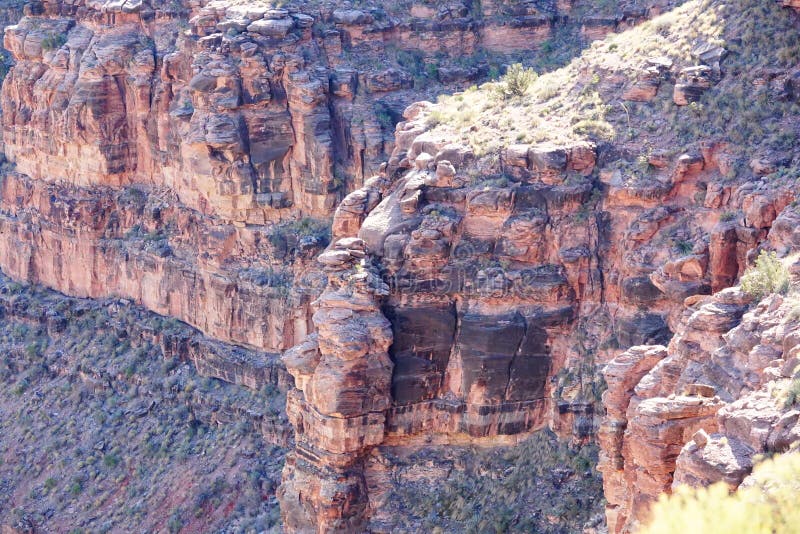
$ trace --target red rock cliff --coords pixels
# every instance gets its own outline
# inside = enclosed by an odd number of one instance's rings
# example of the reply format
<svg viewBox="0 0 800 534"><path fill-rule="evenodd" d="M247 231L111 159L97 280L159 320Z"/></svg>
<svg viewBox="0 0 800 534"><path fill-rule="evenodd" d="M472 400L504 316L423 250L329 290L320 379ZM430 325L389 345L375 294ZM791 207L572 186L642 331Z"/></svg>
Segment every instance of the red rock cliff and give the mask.
<svg viewBox="0 0 800 534"><path fill-rule="evenodd" d="M726 410L745 389L759 391L764 359L780 360L772 342L732 376L697 361L695 354L718 354L746 310L746 299L732 287L759 245L787 253L797 244L792 158L770 138L754 147L736 145L733 133L680 130L703 119L703 95L722 93L748 77L722 70L721 30L712 25L699 49L683 41L661 54L663 21L646 27L650 57L642 57L634 38L605 41L514 100L499 82L454 95L453 103L478 95L481 114L463 122L464 108L415 101L486 77L491 54L551 48L563 26L577 27L588 41L674 6L665 1L613 15L569 19L579 3L483 3L479 14L465 6L354 9L302 3L279 9L223 2L126 2L29 2L22 20L5 31L5 43L16 61L2 88L3 134L7 162L0 191L0 267L10 275L85 297L119 295L190 323L213 337L282 354L294 382L286 407L297 438L278 490L288 531L359 531L370 527L366 456L374 446L429 433L468 439L518 435L549 426L563 436L585 441L595 434L601 367L606 361L606 416L600 431L610 527L617 532L636 524L655 495L679 481L712 479L700 451L726 423ZM777 68L752 81L788 108L794 96L794 74ZM710 13L691 2L670 15L689 24ZM739 472L724 467L720 476L735 483ZM524 119L530 120L529 131L509 133ZM788 111L777 124L793 121Z"/></svg>

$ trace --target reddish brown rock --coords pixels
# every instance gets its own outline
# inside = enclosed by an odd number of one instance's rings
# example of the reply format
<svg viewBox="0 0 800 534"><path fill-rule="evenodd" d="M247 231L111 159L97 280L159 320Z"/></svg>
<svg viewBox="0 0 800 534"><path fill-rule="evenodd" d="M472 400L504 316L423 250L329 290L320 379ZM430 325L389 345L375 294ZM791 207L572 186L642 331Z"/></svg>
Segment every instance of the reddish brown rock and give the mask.
<svg viewBox="0 0 800 534"><path fill-rule="evenodd" d="M632 101L643 102L652 100L656 95L660 87L662 79L667 75L673 64L672 60L668 58L657 57L648 59L646 66L639 71L636 78L636 82L623 93L623 99Z"/></svg>
<svg viewBox="0 0 800 534"><path fill-rule="evenodd" d="M600 16L589 16L582 19L581 24L581 34L588 40L596 40L605 38L610 33L615 32L619 21L616 17Z"/></svg>
<svg viewBox="0 0 800 534"><path fill-rule="evenodd" d="M288 372L295 377L295 387L287 397L287 413L295 431L295 451L285 466L279 495L283 520L287 529L294 532L356 531L365 528L367 499L363 473L363 458L370 448L383 442L386 412L390 404L390 388L393 364L386 353L393 340L390 324L380 311L380 301L389 290L363 258L366 244L358 238L339 239L332 248L317 259L328 274L328 286L314 305L318 308L313 317L316 333L303 343L286 352L284 359Z"/></svg>
<svg viewBox="0 0 800 534"><path fill-rule="evenodd" d="M610 532L629 532L646 519L649 508L659 494L683 484L702 486L723 480L734 490L749 473L756 453L785 450L798 433L796 410L775 396L786 387L789 362L796 351L795 324L784 319L787 308L781 295L771 295L756 305L750 305L750 298L736 288L728 288L711 297L693 297L686 299L687 308L665 353L653 366L649 354L664 354L664 347L638 347L630 350L608 364L605 373L610 387L603 397L607 412L598 435L602 451L599 469L604 473L604 486L608 501L607 518Z"/></svg>
<svg viewBox="0 0 800 534"><path fill-rule="evenodd" d="M781 327L745 314L748 300L730 287L746 266L748 251L770 238L790 252L792 186L775 193L766 183L735 178L737 148L710 141L676 159L667 147L638 146L638 140L591 143L565 140L508 146L495 161L468 146L477 123L456 131L432 127L436 105L426 102L407 107L392 139L392 126L423 81L432 95L486 73L454 64L477 49L530 51L552 34L571 4L483 2L478 18L464 5L414 6L412 22L391 11L326 7L306 13L248 5L179 3L170 10L146 2L77 4L53 1L5 33L17 63L3 90L8 158L22 174L9 173L4 181L0 222L0 265L15 276L94 298L119 293L164 314L180 317L218 338L283 353L294 384L286 408L297 437L279 492L287 531L361 531L369 529L363 463L372 446L438 433L465 440L516 435L549 426L565 437L586 441L596 431L596 367L622 349L644 343L670 343L668 348L632 348L608 366L608 416L601 428L610 524L616 530L634 525L655 496L677 480L734 476L724 456L675 458L698 427L716 430L720 422L749 447L778 447L797 435L796 419L768 409L760 420L747 405L714 418L716 409L782 373ZM257 387L272 371L236 354L197 353L192 356L207 374ZM676 103L698 99L720 73L711 65L684 71L676 87ZM645 100L654 96L672 64L651 60L628 98ZM307 261L327 242L327 229L306 219L332 217L333 243L314 266ZM585 19L587 37L595 37L620 20ZM54 51L47 32L69 30L67 44ZM388 52L413 58L415 73L387 56ZM712 47L694 54L705 63L722 59ZM622 89L624 76L600 80ZM622 26L642 17L623 14Z"/></svg>

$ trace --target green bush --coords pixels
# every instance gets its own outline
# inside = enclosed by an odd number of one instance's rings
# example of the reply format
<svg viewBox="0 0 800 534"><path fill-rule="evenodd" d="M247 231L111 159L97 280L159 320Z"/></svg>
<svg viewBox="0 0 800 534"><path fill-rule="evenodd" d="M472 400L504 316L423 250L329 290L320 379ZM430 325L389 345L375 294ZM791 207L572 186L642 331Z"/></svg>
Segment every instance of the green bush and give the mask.
<svg viewBox="0 0 800 534"><path fill-rule="evenodd" d="M754 267L747 270L741 279L741 287L743 291L757 299L760 299L772 293L786 294L789 289L789 274L788 270L777 257L776 252L770 252L762 251L759 256Z"/></svg>
<svg viewBox="0 0 800 534"><path fill-rule="evenodd" d="M525 68L521 63L517 63L510 66L505 74L501 79L501 89L506 96L521 96L525 95L533 82L538 78L538 74L533 69Z"/></svg>
<svg viewBox="0 0 800 534"><path fill-rule="evenodd" d="M649 526L641 530L641 534L681 534L689 532L700 532L707 534L776 534L797 532L800 524L800 509L797 505L797 497L800 490L800 454L788 453L766 461L756 467L753 474L754 484L731 495L726 484L721 482L706 488L681 488L671 496L664 495L654 507Z"/></svg>
<svg viewBox="0 0 800 534"><path fill-rule="evenodd" d="M109 453L104 456L103 460L103 464L107 467L111 468L115 468L120 463L120 459L117 455L113 453Z"/></svg>
<svg viewBox="0 0 800 534"><path fill-rule="evenodd" d="M786 390L786 396L784 404L784 408L790 408L796 404L800 403L800 378L795 378L789 385Z"/></svg>
<svg viewBox="0 0 800 534"><path fill-rule="evenodd" d="M682 239L675 241L674 245L677 251L681 254L686 255L691 253L694 247L694 243L688 240Z"/></svg>
<svg viewBox="0 0 800 534"><path fill-rule="evenodd" d="M82 485L80 481L76 480L70 485L69 490L70 495L75 496L79 495L82 491Z"/></svg>

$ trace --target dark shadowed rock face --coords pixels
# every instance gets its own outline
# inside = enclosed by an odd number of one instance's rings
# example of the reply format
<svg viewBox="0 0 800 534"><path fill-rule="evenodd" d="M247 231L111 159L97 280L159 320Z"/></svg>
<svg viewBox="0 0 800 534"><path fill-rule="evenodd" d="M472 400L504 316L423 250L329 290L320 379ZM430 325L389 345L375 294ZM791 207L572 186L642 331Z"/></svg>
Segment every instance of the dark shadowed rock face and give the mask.
<svg viewBox="0 0 800 534"><path fill-rule="evenodd" d="M652 344L657 345L667 343L672 336L672 333L661 315L649 313L641 313L631 318L620 321L617 336L621 347L626 348L638 345Z"/></svg>
<svg viewBox="0 0 800 534"><path fill-rule="evenodd" d="M551 360L546 331L536 324L536 317L526 319L518 313L497 316L489 315L467 314L457 319L454 308L388 308L387 314L392 324L395 339L389 353L396 364L392 380L393 401L397 405L413 403L437 397L445 392L444 378L449 366L461 366L460 379L456 389L465 393L470 402L487 403L502 403L506 401L527 401L543 398Z"/></svg>
<svg viewBox="0 0 800 534"><path fill-rule="evenodd" d="M443 309L430 307L426 308L387 308L386 313L392 325L394 340L389 352L390 356L395 363L395 367L392 379L392 398L396 404L404 404L432 398L440 391L449 359L456 330L456 317L454 307Z"/></svg>
<svg viewBox="0 0 800 534"><path fill-rule="evenodd" d="M650 281L649 277L633 277L625 280L622 285L622 293L624 298L633 303L640 304L644 304L649 302L656 301L663 298L663 292L659 289Z"/></svg>
<svg viewBox="0 0 800 534"><path fill-rule="evenodd" d="M459 333L455 348L459 352L462 362L462 391L467 392L469 397L473 397L473 391L478 391L482 401L505 401L512 373L519 376L521 369L516 369L513 364L518 353L521 361L533 354L520 353L526 332L525 320L517 313L503 316L464 315L461 319ZM521 384L517 382L517 396L525 400L533 397L518 389ZM534 385L532 393L543 390L543 383Z"/></svg>
<svg viewBox="0 0 800 534"><path fill-rule="evenodd" d="M547 343L548 339L546 331L535 323L532 319L528 318L525 334L510 365L509 381L505 397L514 401L543 398L545 394L545 386L552 366L551 363L550 348Z"/></svg>

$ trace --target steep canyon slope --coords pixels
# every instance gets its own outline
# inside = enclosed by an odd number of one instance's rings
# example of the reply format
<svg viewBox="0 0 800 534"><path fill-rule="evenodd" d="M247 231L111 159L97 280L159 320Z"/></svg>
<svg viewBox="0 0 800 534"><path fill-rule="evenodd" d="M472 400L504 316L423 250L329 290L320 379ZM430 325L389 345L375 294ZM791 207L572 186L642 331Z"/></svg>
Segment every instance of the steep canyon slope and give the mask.
<svg viewBox="0 0 800 534"><path fill-rule="evenodd" d="M509 446L546 427L565 440L584 445L599 434L609 527L615 532L633 528L655 496L676 481L708 482L694 451L677 454L701 427L716 440L734 404L770 382L759 377L773 360L790 359L792 337L785 328L760 343L768 353L751 361L729 346L726 358L745 361L724 377L710 363L752 304L732 287L763 247L787 258L797 247L797 121L800 110L799 34L793 6L754 0L692 0L685 2L542 2L400 3L385 7L327 2L264 3L227 1L49 1L26 2L21 20L4 33L14 64L2 86L4 165L0 196L0 268L10 276L81 297L121 297L194 326L207 336L243 346L240 369L197 365L202 374L238 382L266 362L288 370L286 412L294 431L277 495L285 530L301 532L389 530L387 480L402 476L406 456L448 445ZM477 86L516 61L535 66L542 75L511 75ZM539 519L557 529L580 528L561 516ZM640 391L639 381L659 380L659 391ZM582 476L575 469L564 475L565 488ZM766 448L728 431L753 451ZM650 377L663 366L671 380ZM513 517L504 529L526 528Z"/></svg>

